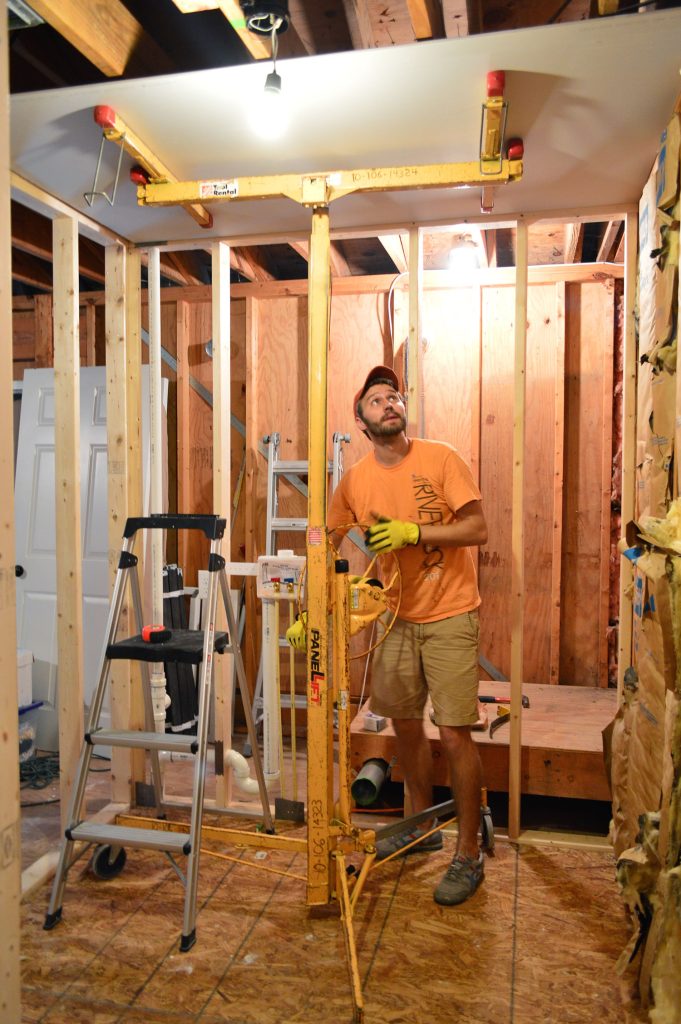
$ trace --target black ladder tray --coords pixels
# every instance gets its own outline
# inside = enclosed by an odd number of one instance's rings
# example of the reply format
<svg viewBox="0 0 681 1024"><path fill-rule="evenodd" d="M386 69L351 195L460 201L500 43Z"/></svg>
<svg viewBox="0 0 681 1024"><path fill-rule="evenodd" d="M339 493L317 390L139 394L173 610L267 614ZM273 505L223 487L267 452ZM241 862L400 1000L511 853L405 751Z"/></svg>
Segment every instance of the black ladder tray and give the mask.
<svg viewBox="0 0 681 1024"><path fill-rule="evenodd" d="M161 643L152 643L144 641L140 634L114 643L107 646L106 657L111 660L133 660L151 662L200 664L203 657L204 634L203 630L173 629L171 639ZM218 653L223 653L228 645L228 633L216 631L214 639L214 650Z"/></svg>

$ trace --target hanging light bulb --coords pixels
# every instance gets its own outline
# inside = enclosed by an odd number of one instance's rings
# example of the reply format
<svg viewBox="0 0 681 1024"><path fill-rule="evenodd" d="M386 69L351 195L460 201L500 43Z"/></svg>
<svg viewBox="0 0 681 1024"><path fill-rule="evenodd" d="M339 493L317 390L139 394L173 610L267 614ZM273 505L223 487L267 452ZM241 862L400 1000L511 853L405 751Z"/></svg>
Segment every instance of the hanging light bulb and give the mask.
<svg viewBox="0 0 681 1024"><path fill-rule="evenodd" d="M288 124L288 119L285 99L282 95L282 80L276 69L276 60L278 48L278 30L281 24L277 21L272 21L271 32L273 69L266 77L264 88L261 94L257 96L251 108L251 122L254 131L264 139L276 139L282 135Z"/></svg>

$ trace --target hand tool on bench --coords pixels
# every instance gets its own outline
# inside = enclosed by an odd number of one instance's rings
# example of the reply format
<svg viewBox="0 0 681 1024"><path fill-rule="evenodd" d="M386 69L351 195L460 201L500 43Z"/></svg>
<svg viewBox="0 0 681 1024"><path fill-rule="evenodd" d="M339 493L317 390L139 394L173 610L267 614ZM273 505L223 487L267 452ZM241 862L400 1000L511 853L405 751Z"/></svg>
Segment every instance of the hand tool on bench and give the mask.
<svg viewBox="0 0 681 1024"><path fill-rule="evenodd" d="M481 703L485 703L508 704L510 700L510 697L502 697L490 695L479 695L478 699ZM522 705L525 709L530 707L529 698L523 694L522 697Z"/></svg>
<svg viewBox="0 0 681 1024"><path fill-rule="evenodd" d="M492 738L495 732L506 722L510 722L510 707L506 705L499 705L497 708L497 718L491 722L489 732L490 738Z"/></svg>

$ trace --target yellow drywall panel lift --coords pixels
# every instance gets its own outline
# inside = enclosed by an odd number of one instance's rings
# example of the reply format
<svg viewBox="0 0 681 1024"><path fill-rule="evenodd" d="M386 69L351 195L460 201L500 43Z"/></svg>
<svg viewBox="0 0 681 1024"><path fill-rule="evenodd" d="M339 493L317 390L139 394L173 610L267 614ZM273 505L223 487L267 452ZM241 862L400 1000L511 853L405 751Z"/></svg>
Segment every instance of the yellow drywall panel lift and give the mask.
<svg viewBox="0 0 681 1024"><path fill-rule="evenodd" d="M337 898L343 924L351 979L355 1021L363 1020L363 1002L353 927L353 911L375 859L375 832L354 827L350 819L350 698L347 643L349 634L347 564L333 559L326 528L327 480L327 363L330 315L330 203L351 193L414 189L481 188L483 211L492 208L491 190L521 178L523 173L522 142L514 139L503 153L506 112L503 71L488 74L486 99L483 103L479 159L469 162L190 181L173 181L147 159L148 182L137 176L139 205L183 205L199 223L206 224L205 204L287 197L312 211L309 258L308 381L308 523L306 535L307 571L307 840L292 844L307 851L307 906L324 905ZM95 119L110 126L106 136L138 156L150 152L110 108L96 108L107 111ZM334 797L333 746L333 705L338 709L339 753L339 796ZM292 848L286 837L256 833L249 842L267 848ZM346 856L352 853L365 855L359 871L352 876L347 873ZM221 839L229 836L231 830L219 829ZM329 636L329 617L332 612L332 643Z"/></svg>

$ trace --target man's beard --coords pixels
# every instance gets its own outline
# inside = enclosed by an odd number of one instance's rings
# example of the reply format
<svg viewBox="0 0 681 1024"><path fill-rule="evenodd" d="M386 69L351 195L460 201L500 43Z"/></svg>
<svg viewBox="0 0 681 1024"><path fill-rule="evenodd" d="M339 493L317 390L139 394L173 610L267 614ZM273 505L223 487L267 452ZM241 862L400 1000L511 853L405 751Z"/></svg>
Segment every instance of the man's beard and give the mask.
<svg viewBox="0 0 681 1024"><path fill-rule="evenodd" d="M388 437L397 435L406 430L406 417L402 416L399 412L395 411L394 416L397 418L370 425L365 422L368 431L372 436L379 437Z"/></svg>

